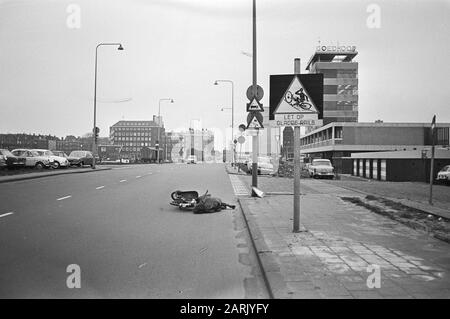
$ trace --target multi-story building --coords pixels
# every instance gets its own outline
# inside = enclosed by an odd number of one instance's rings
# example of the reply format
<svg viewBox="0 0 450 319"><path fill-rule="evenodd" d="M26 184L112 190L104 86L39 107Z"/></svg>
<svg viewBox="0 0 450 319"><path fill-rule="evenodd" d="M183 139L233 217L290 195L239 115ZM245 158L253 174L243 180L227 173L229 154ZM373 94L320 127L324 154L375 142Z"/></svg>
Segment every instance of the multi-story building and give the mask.
<svg viewBox="0 0 450 319"><path fill-rule="evenodd" d="M311 73L321 73L324 75L323 124L324 125L334 122L358 122L358 63L353 60L358 53L355 46L326 46L320 45L316 47L316 51L311 57L306 68Z"/></svg>
<svg viewBox="0 0 450 319"><path fill-rule="evenodd" d="M301 138L301 152L311 158L326 158L332 161L338 172L347 173L351 173L352 169L351 163L348 159L355 153L368 152L405 151L419 151L430 148L432 141L430 123L361 123L333 122L308 133ZM440 147L448 147L450 136L450 123L437 123L436 139L435 144Z"/></svg>
<svg viewBox="0 0 450 319"><path fill-rule="evenodd" d="M158 127L159 127L159 131L160 139L158 147L160 154L160 159L164 160L166 144L165 133L164 127L160 127L158 125L158 119L155 115L152 121L146 121L142 120L130 121L121 120L110 127L110 139L113 145L117 145L122 146L121 153L123 157L127 157L132 160L141 160L141 150L145 147L156 152L156 145L158 141Z"/></svg>

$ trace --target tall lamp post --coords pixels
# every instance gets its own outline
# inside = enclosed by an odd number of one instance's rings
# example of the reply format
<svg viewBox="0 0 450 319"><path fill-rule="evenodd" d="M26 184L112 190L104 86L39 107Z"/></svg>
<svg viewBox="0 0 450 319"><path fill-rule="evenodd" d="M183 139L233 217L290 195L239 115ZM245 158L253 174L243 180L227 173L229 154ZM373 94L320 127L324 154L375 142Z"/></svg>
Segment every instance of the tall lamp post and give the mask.
<svg viewBox="0 0 450 319"><path fill-rule="evenodd" d="M170 101L170 103L174 103L174 100L171 98L163 98L159 100L158 117L158 142L157 159L158 165L160 162L160 151L159 146L161 143L160 139L161 139L160 133L161 121L160 114L161 106L161 102L164 101ZM165 149L167 146L168 145L165 145Z"/></svg>
<svg viewBox="0 0 450 319"><path fill-rule="evenodd" d="M93 134L93 141L92 145L93 161L92 168L94 169L96 168L95 163L96 162L95 155L97 152L96 153L97 135L98 133L96 125L96 113L97 91L97 69L98 51L99 47L104 46L117 46L120 51L124 49L121 43L101 43L96 46L95 55L95 68L94 89L94 113Z"/></svg>
<svg viewBox="0 0 450 319"><path fill-rule="evenodd" d="M231 99L231 103L232 117L231 124L232 128L231 133L231 138L232 158L232 162L233 164L235 159L234 152L234 145L233 141L234 137L234 82L230 80L216 80L214 83L214 85L218 85L220 81L221 82L230 83L231 85L231 94L232 92Z"/></svg>

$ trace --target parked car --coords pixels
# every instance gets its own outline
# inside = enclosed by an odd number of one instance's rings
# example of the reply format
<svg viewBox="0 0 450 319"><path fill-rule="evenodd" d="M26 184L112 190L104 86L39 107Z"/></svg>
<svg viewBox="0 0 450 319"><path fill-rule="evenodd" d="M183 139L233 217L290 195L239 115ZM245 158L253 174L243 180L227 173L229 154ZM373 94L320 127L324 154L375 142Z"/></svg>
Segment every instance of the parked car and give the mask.
<svg viewBox="0 0 450 319"><path fill-rule="evenodd" d="M331 163L330 160L326 159L314 159L310 165L308 167L308 172L310 177L315 178L319 178L321 177L333 179L334 177L334 168Z"/></svg>
<svg viewBox="0 0 450 319"><path fill-rule="evenodd" d="M89 151L83 151L80 150L76 151L72 151L69 155L68 159L71 166L72 165L81 167L84 165L88 165L93 166L93 156L91 152Z"/></svg>
<svg viewBox="0 0 450 319"><path fill-rule="evenodd" d="M56 156L63 157L67 159L68 159L68 155L63 151L61 151L53 150L52 153Z"/></svg>
<svg viewBox="0 0 450 319"><path fill-rule="evenodd" d="M6 168L4 167L10 168L17 167L21 167L25 166L25 157L18 157L12 154L9 150L5 149L0 149L0 168Z"/></svg>
<svg viewBox="0 0 450 319"><path fill-rule="evenodd" d="M273 174L274 172L274 165L273 165L270 157L261 156L259 157L258 158L258 164L257 166L258 170L257 174ZM247 163L247 167L249 175L250 174L252 174L252 159L250 158Z"/></svg>
<svg viewBox="0 0 450 319"><path fill-rule="evenodd" d="M195 164L197 163L197 159L196 155L189 155L187 158L186 162L188 163L186 164Z"/></svg>
<svg viewBox="0 0 450 319"><path fill-rule="evenodd" d="M40 155L49 157L49 159L53 160L52 163L52 167L55 169L62 167L66 167L65 168L69 167L69 163L68 158L55 155L52 151L43 149L33 149L33 151L36 151Z"/></svg>
<svg viewBox="0 0 450 319"><path fill-rule="evenodd" d="M447 183L450 183L450 165L447 165L438 172L437 179L439 181Z"/></svg>
<svg viewBox="0 0 450 319"><path fill-rule="evenodd" d="M25 166L30 167L34 167L38 169L40 169L52 167L52 161L54 161L47 156L42 156L37 152L32 150L26 149L16 149L10 152L17 157L25 158Z"/></svg>

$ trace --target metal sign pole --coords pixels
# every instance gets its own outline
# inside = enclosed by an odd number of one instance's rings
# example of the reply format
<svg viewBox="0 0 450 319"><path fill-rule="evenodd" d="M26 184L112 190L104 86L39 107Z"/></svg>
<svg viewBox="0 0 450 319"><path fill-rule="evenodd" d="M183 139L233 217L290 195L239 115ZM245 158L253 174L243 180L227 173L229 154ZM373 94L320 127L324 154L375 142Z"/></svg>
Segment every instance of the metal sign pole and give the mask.
<svg viewBox="0 0 450 319"><path fill-rule="evenodd" d="M253 96L257 96L257 57L256 34L256 0L253 0L253 52L252 56L253 68ZM257 134L253 135L252 140L252 187L257 187L258 162L258 146L259 132L257 129ZM256 196L255 195L252 190L252 196Z"/></svg>
<svg viewBox="0 0 450 319"><path fill-rule="evenodd" d="M436 124L435 122L436 118L435 114L432 121L431 130L432 145L431 152L431 156L430 175L430 185L429 200L429 204L433 206L432 194L433 188L434 168L435 148L435 130Z"/></svg>
<svg viewBox="0 0 450 319"><path fill-rule="evenodd" d="M294 129L294 192L293 215L293 232L300 232L300 177L301 179L300 172L300 137L301 133L300 130L300 126L295 126ZM294 74L300 74L300 59L296 58L294 61Z"/></svg>

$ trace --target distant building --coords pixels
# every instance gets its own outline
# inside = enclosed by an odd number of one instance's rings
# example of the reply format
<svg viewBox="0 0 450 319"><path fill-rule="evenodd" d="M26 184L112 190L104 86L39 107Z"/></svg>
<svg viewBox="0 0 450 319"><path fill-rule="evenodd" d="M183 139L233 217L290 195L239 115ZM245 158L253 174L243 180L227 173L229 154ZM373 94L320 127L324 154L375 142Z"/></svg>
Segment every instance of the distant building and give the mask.
<svg viewBox="0 0 450 319"><path fill-rule="evenodd" d="M160 153L160 159L165 160L166 144L165 131L164 127L159 127L158 124L158 120L157 116L154 116L152 121L138 120L134 121L122 120L116 123L110 127L110 139L113 145L122 146L122 150L121 153L123 158L127 158L139 161L141 158L141 150L145 147L155 152L157 151L158 132L158 126L160 131L161 140L159 142L158 149Z"/></svg>
<svg viewBox="0 0 450 319"><path fill-rule="evenodd" d="M12 150L17 148L38 149L55 149L56 144L59 140L57 136L34 134L27 134L22 133L18 134L0 134L0 148Z"/></svg>
<svg viewBox="0 0 450 319"><path fill-rule="evenodd" d="M178 132L167 132L167 142L168 148L167 159L174 162L183 162L189 155L195 155L198 161L215 161L214 138L214 133L206 129L199 130L194 130Z"/></svg>

